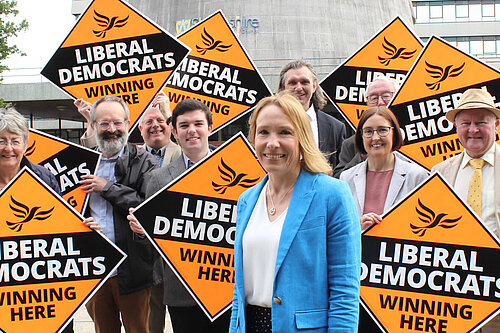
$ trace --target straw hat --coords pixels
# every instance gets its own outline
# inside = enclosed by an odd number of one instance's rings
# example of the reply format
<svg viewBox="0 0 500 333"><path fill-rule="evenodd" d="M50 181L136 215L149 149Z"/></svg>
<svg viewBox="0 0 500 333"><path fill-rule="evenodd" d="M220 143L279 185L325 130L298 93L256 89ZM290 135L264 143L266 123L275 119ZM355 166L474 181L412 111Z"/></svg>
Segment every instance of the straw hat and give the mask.
<svg viewBox="0 0 500 333"><path fill-rule="evenodd" d="M490 111L494 113L497 118L500 118L500 109L496 108L492 97L486 90L480 89L469 89L463 93L459 101L458 107L456 109L450 110L446 113L446 117L450 122L454 122L457 113L464 110L473 109L485 109Z"/></svg>

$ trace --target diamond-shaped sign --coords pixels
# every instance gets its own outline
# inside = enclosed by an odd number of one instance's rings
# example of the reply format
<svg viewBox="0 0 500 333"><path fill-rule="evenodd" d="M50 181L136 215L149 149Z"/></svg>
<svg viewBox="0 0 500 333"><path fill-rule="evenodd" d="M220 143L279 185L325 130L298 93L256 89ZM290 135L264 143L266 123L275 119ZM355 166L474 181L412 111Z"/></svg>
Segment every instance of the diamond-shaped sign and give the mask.
<svg viewBox="0 0 500 333"><path fill-rule="evenodd" d="M81 213L85 212L88 196L80 187L79 181L83 175L87 175L94 174L100 160L101 154L94 150L89 149L62 139L61 139L31 128L28 143L27 150L25 154L33 163L39 164L47 168L57 178L61 191L62 197L74 208Z"/></svg>
<svg viewBox="0 0 500 333"><path fill-rule="evenodd" d="M213 121L213 129L212 134L248 113L263 97L271 95L269 88L229 25L222 12L219 10L177 38L191 48L190 54L185 58L177 69L169 79L164 90L171 102L171 110L182 100L186 98L198 99L208 106L212 113Z"/></svg>
<svg viewBox="0 0 500 333"><path fill-rule="evenodd" d="M140 116L153 99L156 94L164 85L170 75L190 51L187 47L124 1L118 0L94 0L89 5L60 47L49 61L41 73L53 83L75 98L80 98L92 102L100 97L108 95L118 96L128 103L130 110L130 127L134 128Z"/></svg>
<svg viewBox="0 0 500 333"><path fill-rule="evenodd" d="M148 237L208 317L213 321L230 308L233 296L234 278L234 246L236 215L236 204L239 196L243 191L257 183L265 176L265 172L247 141L240 132L197 165L187 171L143 203L133 213L148 232Z"/></svg>
<svg viewBox="0 0 500 333"><path fill-rule="evenodd" d="M460 199L438 174L434 174L397 205L384 215L382 222L369 228L363 235L361 290L362 303L384 332L451 332L455 333L474 332L500 312L500 267L497 262L500 255L500 243L487 229L468 206L464 203Z"/></svg>
<svg viewBox="0 0 500 333"><path fill-rule="evenodd" d="M401 87L388 106L394 113L403 131L405 143L399 151L429 170L435 165L450 157L459 154L463 149L459 141L454 126L444 117L447 111L456 108L463 92L470 88L484 88L493 96L500 96L500 71L457 49L438 37L432 37L429 41L409 72ZM500 101L496 100L496 105L500 107Z"/></svg>
<svg viewBox="0 0 500 333"><path fill-rule="evenodd" d="M386 26L350 57L320 82L320 85L330 100L354 129L358 126L360 115L366 108L366 88L368 83L381 76L392 78L398 82L402 82L406 74L422 49L422 44L420 40L404 23L401 18L397 17Z"/></svg>
<svg viewBox="0 0 500 333"><path fill-rule="evenodd" d="M0 331L7 333L20 332L61 332L74 315L77 309L88 300L125 258L125 254L100 233L92 231L82 223L83 217L32 172L26 167L0 192L0 271Z"/></svg>

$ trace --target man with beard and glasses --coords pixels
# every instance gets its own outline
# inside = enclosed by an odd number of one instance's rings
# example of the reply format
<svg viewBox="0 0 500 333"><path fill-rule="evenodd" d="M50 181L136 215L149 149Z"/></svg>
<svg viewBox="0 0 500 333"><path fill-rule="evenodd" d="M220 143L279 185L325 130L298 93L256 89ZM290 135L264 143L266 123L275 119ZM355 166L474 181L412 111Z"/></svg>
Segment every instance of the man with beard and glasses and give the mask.
<svg viewBox="0 0 500 333"><path fill-rule="evenodd" d="M138 149L135 145L128 143L129 110L125 102L120 97L106 96L95 101L90 110L90 125L95 132L98 150L103 154L95 175L82 176L81 187L86 193L90 193L88 208L86 214L91 216L83 222L92 229L99 230L128 255L126 259L89 301L86 305L89 314L94 322L96 333L119 333L121 329L120 315L126 332L148 333L149 302L153 277L152 272L153 264L153 247L130 230L127 219L128 208L138 206L145 199L147 173L158 166L154 157L143 149Z"/></svg>

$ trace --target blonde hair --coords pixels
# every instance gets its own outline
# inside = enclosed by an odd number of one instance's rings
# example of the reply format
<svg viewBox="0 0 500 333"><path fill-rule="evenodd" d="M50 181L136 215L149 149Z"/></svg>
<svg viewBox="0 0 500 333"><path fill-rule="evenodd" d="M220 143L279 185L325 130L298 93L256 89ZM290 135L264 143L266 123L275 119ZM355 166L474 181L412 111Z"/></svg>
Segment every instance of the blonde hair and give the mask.
<svg viewBox="0 0 500 333"><path fill-rule="evenodd" d="M258 115L263 108L270 105L275 105L279 107L290 120L296 131L299 145L299 150L302 156L300 163L303 169L311 173L323 173L328 175L332 175L332 168L325 157L321 152L314 141L309 119L302 106L295 97L285 90L272 96L264 98L258 103L249 120L249 141L255 146L256 124Z"/></svg>

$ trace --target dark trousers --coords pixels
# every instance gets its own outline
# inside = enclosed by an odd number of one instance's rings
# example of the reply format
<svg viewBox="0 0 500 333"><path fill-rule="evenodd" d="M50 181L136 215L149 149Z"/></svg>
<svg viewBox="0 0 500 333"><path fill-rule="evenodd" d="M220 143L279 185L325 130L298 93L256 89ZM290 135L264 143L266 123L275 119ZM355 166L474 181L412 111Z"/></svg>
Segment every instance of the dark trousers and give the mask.
<svg viewBox="0 0 500 333"><path fill-rule="evenodd" d="M96 333L121 333L121 327L120 314L123 321L123 325L127 333L148 333L149 302L150 298L151 288L146 288L130 294L124 295L120 295L118 285L118 280L116 276L106 281L93 297L87 302L86 307L88 312L94 323Z"/></svg>
<svg viewBox="0 0 500 333"><path fill-rule="evenodd" d="M165 328L166 307L163 303L164 285L165 284L161 283L153 286L151 290L150 306L149 325L149 333L163 333Z"/></svg>
<svg viewBox="0 0 500 333"><path fill-rule="evenodd" d="M199 306L185 307L173 307L169 306L168 309L170 316L174 333L227 333L229 329L231 311L227 311L213 322L211 322Z"/></svg>

